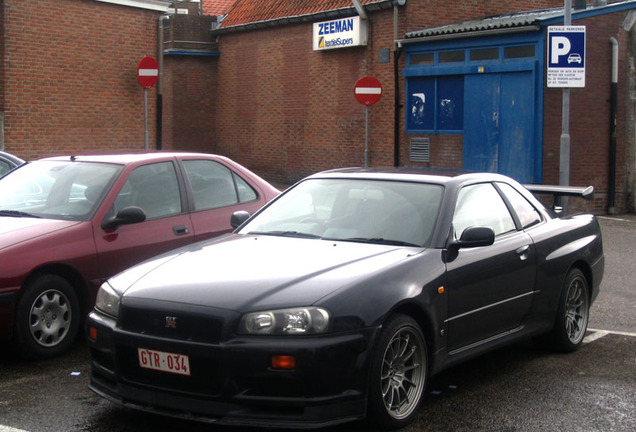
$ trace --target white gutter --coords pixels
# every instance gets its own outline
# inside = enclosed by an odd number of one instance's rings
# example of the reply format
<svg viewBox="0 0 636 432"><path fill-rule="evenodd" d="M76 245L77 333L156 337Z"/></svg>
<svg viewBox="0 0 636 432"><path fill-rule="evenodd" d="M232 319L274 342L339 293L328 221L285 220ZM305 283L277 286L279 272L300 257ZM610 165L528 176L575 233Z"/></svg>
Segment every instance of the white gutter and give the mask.
<svg viewBox="0 0 636 432"><path fill-rule="evenodd" d="M611 37L609 38L612 50L612 56L611 79L611 83L618 83L618 70L619 50L617 38Z"/></svg>
<svg viewBox="0 0 636 432"><path fill-rule="evenodd" d="M164 1L156 0L93 0L95 1L112 4L131 7L142 9L158 11L163 12L167 12L170 8L170 4Z"/></svg>
<svg viewBox="0 0 636 432"><path fill-rule="evenodd" d="M359 0L352 0L354 6L357 12L361 19L365 20L368 18L366 13L364 9Z"/></svg>

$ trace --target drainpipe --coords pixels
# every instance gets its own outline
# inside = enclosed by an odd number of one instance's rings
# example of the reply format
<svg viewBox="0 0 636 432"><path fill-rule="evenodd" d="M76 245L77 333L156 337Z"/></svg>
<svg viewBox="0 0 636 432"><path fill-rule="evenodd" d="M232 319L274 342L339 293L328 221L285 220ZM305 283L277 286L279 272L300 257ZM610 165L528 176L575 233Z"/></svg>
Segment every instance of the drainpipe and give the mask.
<svg viewBox="0 0 636 432"><path fill-rule="evenodd" d="M352 2L360 18L365 20L367 19L367 15L364 9L359 0L352 0Z"/></svg>
<svg viewBox="0 0 636 432"><path fill-rule="evenodd" d="M394 128L394 167L400 167L400 110L401 100L400 93L399 60L402 50L400 44L396 44L394 55Z"/></svg>
<svg viewBox="0 0 636 432"><path fill-rule="evenodd" d="M402 47L398 37L398 6L403 6L406 4L406 0L396 0L394 3L393 25L394 41L394 75L394 167L400 167L400 107L401 103L400 90L399 59L402 52Z"/></svg>
<svg viewBox="0 0 636 432"><path fill-rule="evenodd" d="M612 49L611 91L610 96L610 134L609 157L609 171L608 194L608 214L615 214L616 168L617 127L617 113L618 99L617 95L618 77L618 42L616 38L611 37L610 42Z"/></svg>
<svg viewBox="0 0 636 432"><path fill-rule="evenodd" d="M163 109L162 102L162 86L163 64L163 51L164 39L163 35L164 21L169 18L169 15L161 15L158 20L158 50L157 54L158 60L158 79L157 84L156 123L157 130L156 135L156 150L162 150L162 113Z"/></svg>

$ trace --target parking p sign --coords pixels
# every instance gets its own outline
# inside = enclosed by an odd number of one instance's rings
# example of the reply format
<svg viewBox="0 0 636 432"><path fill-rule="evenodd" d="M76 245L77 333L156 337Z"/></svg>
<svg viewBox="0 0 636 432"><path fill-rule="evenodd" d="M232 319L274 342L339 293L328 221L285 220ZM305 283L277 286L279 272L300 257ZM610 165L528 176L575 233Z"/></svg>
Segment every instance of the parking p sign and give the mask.
<svg viewBox="0 0 636 432"><path fill-rule="evenodd" d="M585 26L548 26L547 51L547 87L585 87Z"/></svg>

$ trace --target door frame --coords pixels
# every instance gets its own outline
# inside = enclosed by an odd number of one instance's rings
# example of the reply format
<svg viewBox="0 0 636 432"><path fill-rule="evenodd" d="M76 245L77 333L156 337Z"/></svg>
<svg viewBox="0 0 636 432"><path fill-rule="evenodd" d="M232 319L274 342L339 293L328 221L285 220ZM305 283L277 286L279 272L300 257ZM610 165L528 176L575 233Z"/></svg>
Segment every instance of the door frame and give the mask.
<svg viewBox="0 0 636 432"><path fill-rule="evenodd" d="M478 37L468 39L434 40L406 45L406 67L403 71L405 82L405 112L411 109L409 82L412 78L437 77L452 75L493 74L528 71L532 72L534 82L533 115L534 142L532 150L533 162L531 183L541 184L543 179L543 123L544 78L543 73L545 58L545 37L542 31L525 33ZM410 135L420 135L465 134L465 128L451 131L432 128L417 129L410 127L408 121L405 121L405 134ZM499 58L492 60L471 60L473 50L499 49ZM535 55L517 58L507 58L507 50L517 47L533 47ZM440 59L440 53L465 51L464 60L455 62L446 62ZM431 60L422 62L422 57Z"/></svg>

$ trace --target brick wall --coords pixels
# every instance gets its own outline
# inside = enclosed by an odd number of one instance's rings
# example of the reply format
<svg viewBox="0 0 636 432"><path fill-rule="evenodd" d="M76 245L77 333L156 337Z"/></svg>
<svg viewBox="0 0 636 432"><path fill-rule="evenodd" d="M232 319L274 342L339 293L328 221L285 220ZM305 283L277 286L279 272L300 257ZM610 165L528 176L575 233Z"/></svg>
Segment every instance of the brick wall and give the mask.
<svg viewBox="0 0 636 432"><path fill-rule="evenodd" d="M389 63L379 63L380 48L393 49L393 10L371 13L369 47L315 52L311 48L311 23L221 35L219 43L220 57L169 56L165 57L162 148L216 152L230 156L271 180L287 184L322 169L364 165L365 108L353 98L353 83L363 75L375 76L383 83L384 93L381 100L370 108L370 162L372 166L393 166L394 140L394 103L393 54ZM4 113L5 150L27 159L50 155L110 150L141 150L144 141L143 90L136 80L136 66L143 55L157 56L157 12L86 0L5 0L0 11L4 28L0 49L4 54L0 72L0 107ZM594 184L598 192L593 211L602 212L607 200L608 154L609 36L619 38L622 59L627 58L627 36L618 27L622 17L617 14L598 18L588 24L588 69L587 88L572 90L572 143L571 184ZM399 11L398 38L406 32L502 13L563 5L561 0L523 2L467 0L453 2L452 8L444 0L410 1ZM558 154L561 101L559 89L545 89L544 183L558 183ZM624 169L626 158L626 65L621 62L616 206L623 209L629 191ZM462 137L458 135L431 135L431 166L458 168L462 165ZM156 144L156 88L148 90L150 149ZM408 160L409 139L413 136L404 134L404 113L401 109L399 133L401 165L415 165ZM400 104L404 104L404 79L400 79ZM399 71L405 67L404 57L399 60Z"/></svg>
<svg viewBox="0 0 636 432"><path fill-rule="evenodd" d="M221 35L219 46L219 81L216 152L227 154L273 180L290 183L316 171L342 166L364 166L365 108L353 98L353 85L361 76L370 75L379 79L383 86L383 95L380 101L370 108L369 154L371 166L394 166L394 93L393 52L389 63L379 63L380 48L393 49L393 10L370 14L368 47L315 52L311 48L311 24L290 25L277 28ZM452 9L442 0L421 2L411 1L399 13L399 38L408 31L518 10L520 2L468 0L453 3ZM431 146L441 158L434 163L449 167L461 167L462 150L460 138L440 136L431 138ZM522 10L563 5L561 0L524 1ZM408 165L408 138L400 126L401 164ZM400 80L400 95L404 94L404 80ZM400 61L400 70L404 69L404 57Z"/></svg>
<svg viewBox="0 0 636 432"><path fill-rule="evenodd" d="M109 150L144 149L144 124L143 91L136 78L136 71L139 60L146 55L157 56L157 12L87 0L6 0L2 2L4 17L4 80L5 150L27 159L50 155ZM150 144L155 144L155 88L148 91Z"/></svg>
<svg viewBox="0 0 636 432"><path fill-rule="evenodd" d="M171 149L202 152L211 152L214 145L214 139L216 131L216 101L217 75L216 68L218 63L213 57L197 56L184 56L166 55L164 59L162 96L163 101L162 118L162 139L161 148L165 150Z"/></svg>
<svg viewBox="0 0 636 432"><path fill-rule="evenodd" d="M389 63L379 63L379 49L393 47L393 10L370 14L370 38L368 47L317 52L311 50L311 24L301 24L221 35L219 44L217 136L213 151L229 155L274 181L291 182L316 171L343 166L362 166L364 162L365 110L352 95L354 82L363 75L376 76L383 84L384 92L381 100L370 108L370 165L375 166L392 166L394 153L394 108L393 52ZM588 60L587 88L572 91L572 142L571 185L595 184L597 199L586 206L598 214L606 211L607 195L609 124L609 36L625 39L618 29L623 14L612 14L584 22L588 27ZM563 6L563 1L528 1L524 2L464 0L448 9L448 2L440 1L412 2L400 9L398 38L409 31L509 12ZM431 135L431 164L409 162L409 141L413 136L404 134L404 109L400 113L400 164L404 166L425 165L448 168L462 168L463 141L461 135ZM558 151L561 122L561 89L545 89L544 183L558 183ZM624 109L619 122L619 144L616 208L625 209L626 191L624 170L625 124ZM404 79L400 78L400 104L404 97ZM406 66L403 56L398 64L400 72ZM618 89L624 106L625 89ZM623 86L625 65L621 65Z"/></svg>
<svg viewBox="0 0 636 432"><path fill-rule="evenodd" d="M217 109L218 139L214 150L237 159L253 169L267 174L270 179L280 181L292 181L316 171L339 166L363 165L365 108L354 100L353 87L359 77L369 73L370 55L375 51L362 48L324 52L313 52L311 46L311 28L304 24L274 29L223 36L220 43L218 104ZM385 128L391 129L392 122L382 118L393 111L391 99L384 99L372 108L372 134L376 143ZM391 64L385 67L390 72Z"/></svg>

